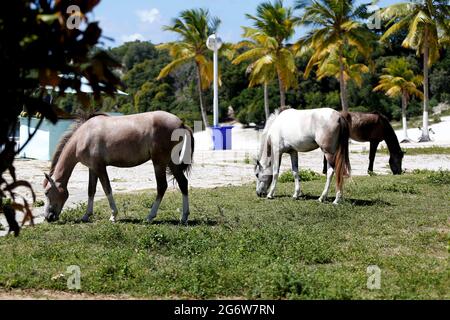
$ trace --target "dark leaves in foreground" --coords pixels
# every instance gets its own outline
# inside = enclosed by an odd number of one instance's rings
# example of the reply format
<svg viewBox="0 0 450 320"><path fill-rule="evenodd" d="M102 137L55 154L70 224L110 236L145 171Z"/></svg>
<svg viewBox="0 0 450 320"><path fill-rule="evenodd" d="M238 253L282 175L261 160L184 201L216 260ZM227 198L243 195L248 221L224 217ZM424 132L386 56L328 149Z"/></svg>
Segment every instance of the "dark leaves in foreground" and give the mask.
<svg viewBox="0 0 450 320"><path fill-rule="evenodd" d="M93 90L94 99L100 100L102 92L112 94L120 84L120 79L110 70L121 66L102 51L92 52L100 41L102 32L97 22L90 22L86 16L99 4L100 0L16 0L8 2L8 7L0 11L0 74L2 104L0 122L0 210L5 214L11 231L18 235L19 227L15 219L15 211L19 210L25 213L25 220L33 220L29 203L14 190L19 187L30 189L34 200L34 194L29 184L24 181L17 181L13 164L15 155L20 151L14 140L19 116L23 110L29 117L38 114L55 124L61 111L46 98L51 88L59 88L53 91L54 95L62 96L68 87L76 90L82 106L89 108L89 101L80 91L82 77L87 78ZM11 204L2 204L1 200L7 197L11 200ZM10 179L5 178L5 173L9 173ZM35 132L30 132L31 139ZM20 198L21 202L16 201Z"/></svg>

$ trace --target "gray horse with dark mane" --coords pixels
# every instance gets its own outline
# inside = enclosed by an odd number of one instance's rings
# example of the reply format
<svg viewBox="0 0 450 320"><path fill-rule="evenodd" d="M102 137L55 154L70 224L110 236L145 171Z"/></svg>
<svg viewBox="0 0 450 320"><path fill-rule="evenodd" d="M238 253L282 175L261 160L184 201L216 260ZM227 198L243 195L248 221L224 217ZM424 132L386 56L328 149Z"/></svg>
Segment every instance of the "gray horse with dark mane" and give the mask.
<svg viewBox="0 0 450 320"><path fill-rule="evenodd" d="M93 213L94 199L98 179L108 199L112 214L110 220L114 222L118 213L107 172L107 166L124 167L133 167L144 163L151 159L154 167L157 184L157 196L147 220L152 221L155 217L167 187L166 173L170 172L174 176L183 195L183 209L181 220L183 224L187 223L189 212L188 189L188 181L185 174L191 167L194 148L194 140L192 130L183 124L179 118L172 114L160 111L132 115L112 117L103 114L98 114L79 120L61 140L53 157L50 174L45 174L44 186L47 203L45 209L45 217L49 222L57 220L69 195L67 185L76 163L81 163L89 168L88 204L86 213L81 221L87 222Z"/></svg>

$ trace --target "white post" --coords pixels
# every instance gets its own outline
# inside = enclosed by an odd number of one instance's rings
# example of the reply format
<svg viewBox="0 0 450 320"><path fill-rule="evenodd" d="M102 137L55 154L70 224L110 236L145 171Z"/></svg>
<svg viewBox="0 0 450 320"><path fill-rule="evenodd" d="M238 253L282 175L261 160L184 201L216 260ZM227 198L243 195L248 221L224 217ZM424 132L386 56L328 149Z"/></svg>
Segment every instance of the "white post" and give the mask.
<svg viewBox="0 0 450 320"><path fill-rule="evenodd" d="M218 127L219 123L219 99L218 94L219 96L218 87L218 52L222 45L222 41L216 34L212 34L212 35L208 37L207 43L207 47L214 52L214 61L213 63L214 75L213 92L214 90L213 111L213 123L214 127Z"/></svg>
<svg viewBox="0 0 450 320"><path fill-rule="evenodd" d="M214 90L213 111L214 119L213 121L214 127L218 127L219 123L219 107L218 86L218 51L217 44L214 49L214 86L213 90Z"/></svg>

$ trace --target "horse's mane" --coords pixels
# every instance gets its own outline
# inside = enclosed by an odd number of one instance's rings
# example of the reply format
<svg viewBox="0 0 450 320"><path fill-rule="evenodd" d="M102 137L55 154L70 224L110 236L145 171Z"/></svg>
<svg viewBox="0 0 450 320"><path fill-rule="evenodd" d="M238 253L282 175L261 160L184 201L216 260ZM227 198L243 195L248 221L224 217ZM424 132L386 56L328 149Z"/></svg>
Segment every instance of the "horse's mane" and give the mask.
<svg viewBox="0 0 450 320"><path fill-rule="evenodd" d="M269 130L273 124L276 119L283 110L281 111L278 109L276 109L269 117L265 124L265 126L261 135L260 138L261 143L260 147L258 151L258 160L260 160L262 155L263 154L261 154L264 149L264 145L263 144L267 141L267 137Z"/></svg>
<svg viewBox="0 0 450 320"><path fill-rule="evenodd" d="M53 175L55 168L64 149L67 144L73 135L77 130L80 127L87 121L92 118L98 116L109 116L104 113L95 113L91 114L87 113L78 114L74 124L71 125L68 131L64 134L60 140L57 145L56 150L52 158L51 165L50 174L49 172L50 177Z"/></svg>

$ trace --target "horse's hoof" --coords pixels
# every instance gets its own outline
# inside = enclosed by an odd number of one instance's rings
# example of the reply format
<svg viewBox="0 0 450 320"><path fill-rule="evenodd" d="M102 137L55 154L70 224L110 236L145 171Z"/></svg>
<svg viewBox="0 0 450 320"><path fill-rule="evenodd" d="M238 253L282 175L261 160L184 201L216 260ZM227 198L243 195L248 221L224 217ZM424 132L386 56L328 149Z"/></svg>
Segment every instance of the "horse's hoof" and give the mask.
<svg viewBox="0 0 450 320"><path fill-rule="evenodd" d="M336 201L336 199L333 203L333 205L339 205L340 203L340 201Z"/></svg>
<svg viewBox="0 0 450 320"><path fill-rule="evenodd" d="M112 215L109 219L110 222L115 223L116 222L116 218L113 216Z"/></svg>
<svg viewBox="0 0 450 320"><path fill-rule="evenodd" d="M188 226L188 220L180 220L180 224L184 226Z"/></svg>
<svg viewBox="0 0 450 320"><path fill-rule="evenodd" d="M318 200L318 202L323 203L324 203L325 199L324 197L320 197Z"/></svg>
<svg viewBox="0 0 450 320"><path fill-rule="evenodd" d="M268 201L269 200L273 200L275 198L272 196L267 196Z"/></svg>
<svg viewBox="0 0 450 320"><path fill-rule="evenodd" d="M149 217L151 216L147 217L146 222L150 224L152 224L155 218L156 217Z"/></svg>
<svg viewBox="0 0 450 320"><path fill-rule="evenodd" d="M90 222L89 221L90 216L89 215L85 215L81 218L81 222L86 223Z"/></svg>

